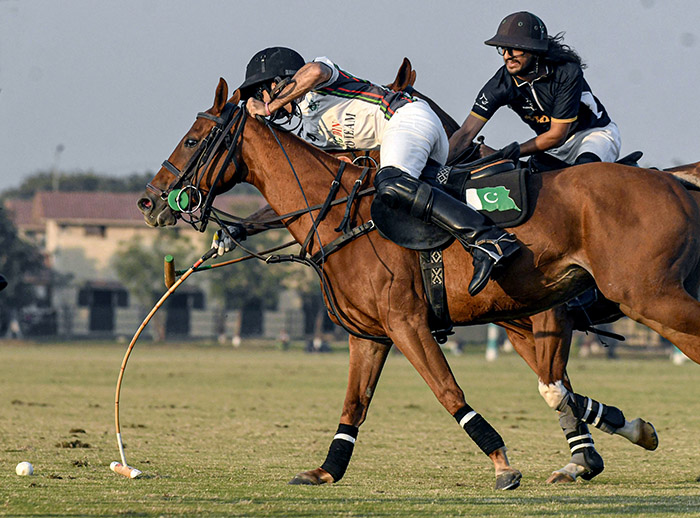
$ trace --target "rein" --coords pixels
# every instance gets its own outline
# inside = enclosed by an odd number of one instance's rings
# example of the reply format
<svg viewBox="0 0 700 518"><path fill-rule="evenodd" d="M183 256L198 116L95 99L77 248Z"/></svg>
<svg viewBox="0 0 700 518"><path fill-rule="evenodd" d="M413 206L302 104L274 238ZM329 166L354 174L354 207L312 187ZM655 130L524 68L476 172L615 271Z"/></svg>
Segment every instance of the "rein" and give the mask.
<svg viewBox="0 0 700 518"><path fill-rule="evenodd" d="M369 167L364 167L360 176L355 182L349 195L335 200L347 162L340 161L339 168L325 201L319 205L310 206L293 165L269 120L263 119L283 153L299 186L306 207L260 223L267 225L279 222L286 226L304 215L310 215L312 226L297 255L263 255L271 251L259 253L249 250L234 238L236 245L253 257L269 263L296 262L312 267L320 278L328 310L348 333L357 337L391 345L391 340L385 336L375 336L362 333L345 313L338 306L336 297L329 279L323 268L328 256L354 240L371 232L376 228L372 220L354 228L350 224L352 207L359 198L374 194L375 188L360 189L368 176ZM168 202L170 208L198 231L204 232L210 217L228 234L226 224L231 222L220 218L219 214L241 221L245 221L213 207L216 188L232 161L237 169L232 184L241 183L245 178L235 158L240 143L247 115L244 107L227 103L220 117L201 111L196 117L214 121L215 125L181 171L167 159L162 166L175 177L164 191L149 183L146 188ZM343 234L324 246L321 241L317 225L325 219L331 208L344 202L346 206L342 221L335 230ZM216 156L223 151L227 153L205 197L200 190L200 185L206 176ZM315 235L320 249L311 255L311 245ZM201 212L198 218L194 215L197 211Z"/></svg>
<svg viewBox="0 0 700 518"><path fill-rule="evenodd" d="M283 153L297 181L306 205L302 212L310 215L312 226L303 244L298 255L270 256L266 259L266 263L293 262L304 264L314 269L319 277L325 296L328 311L333 314L340 325L350 334L357 337L374 341L391 346L392 342L388 337L368 335L350 327L352 320L338 307L336 297L331 282L323 268L327 256L354 240L372 231L376 228L372 220L351 230L345 231L343 235L324 246L320 239L317 226L327 215L338 191L346 163L341 161L335 178L331 184L330 190L323 204L319 206L319 213L315 219L295 169L287 153L271 125L264 119L265 124L270 130ZM344 217L336 231L349 226L349 215L351 208L358 196L359 188L366 178L370 167L365 167L352 189L350 195L346 197L346 209ZM309 245L314 235L317 237L320 249L313 256L307 257Z"/></svg>

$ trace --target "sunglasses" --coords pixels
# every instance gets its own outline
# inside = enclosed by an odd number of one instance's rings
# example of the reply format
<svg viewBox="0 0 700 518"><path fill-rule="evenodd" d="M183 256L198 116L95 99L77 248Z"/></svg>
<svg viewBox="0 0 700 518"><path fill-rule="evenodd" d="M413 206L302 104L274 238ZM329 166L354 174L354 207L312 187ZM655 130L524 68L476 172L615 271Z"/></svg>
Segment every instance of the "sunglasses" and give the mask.
<svg viewBox="0 0 700 518"><path fill-rule="evenodd" d="M505 47L497 46L496 48L498 53L503 56L507 53L508 53L512 56L520 55L526 52L520 49L515 49L511 47Z"/></svg>

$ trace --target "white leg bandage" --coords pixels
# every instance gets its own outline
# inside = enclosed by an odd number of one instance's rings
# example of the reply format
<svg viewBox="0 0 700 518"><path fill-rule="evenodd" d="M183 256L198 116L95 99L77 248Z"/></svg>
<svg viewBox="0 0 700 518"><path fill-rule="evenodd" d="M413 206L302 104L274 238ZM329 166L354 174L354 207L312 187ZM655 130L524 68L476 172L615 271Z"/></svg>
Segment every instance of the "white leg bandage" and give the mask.
<svg viewBox="0 0 700 518"><path fill-rule="evenodd" d="M550 407L555 410L559 408L561 404L569 395L568 391L561 380L556 381L555 383L546 385L540 380L538 384L539 391L541 395Z"/></svg>

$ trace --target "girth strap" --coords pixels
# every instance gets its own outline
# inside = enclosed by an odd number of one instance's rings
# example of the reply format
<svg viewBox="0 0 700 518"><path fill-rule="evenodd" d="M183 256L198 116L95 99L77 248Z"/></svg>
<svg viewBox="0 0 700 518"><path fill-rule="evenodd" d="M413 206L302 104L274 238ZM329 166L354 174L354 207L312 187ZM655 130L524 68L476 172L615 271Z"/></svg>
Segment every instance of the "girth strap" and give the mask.
<svg viewBox="0 0 700 518"><path fill-rule="evenodd" d="M422 251L419 253L421 270L424 289L428 299L430 310L430 326L437 342L441 344L446 343L448 335L453 334L452 327L452 322L449 315L444 279L444 267L442 249L434 249L429 251Z"/></svg>

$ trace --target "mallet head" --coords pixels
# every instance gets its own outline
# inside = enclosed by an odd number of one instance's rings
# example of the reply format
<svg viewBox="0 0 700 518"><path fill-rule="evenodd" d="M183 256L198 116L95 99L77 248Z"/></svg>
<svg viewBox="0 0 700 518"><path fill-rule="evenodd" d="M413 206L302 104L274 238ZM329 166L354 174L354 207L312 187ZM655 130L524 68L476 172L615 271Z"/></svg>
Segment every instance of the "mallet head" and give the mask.
<svg viewBox="0 0 700 518"><path fill-rule="evenodd" d="M128 478L134 479L139 477L143 474L141 471L135 468L124 465L115 461L110 464L110 468L112 471Z"/></svg>

